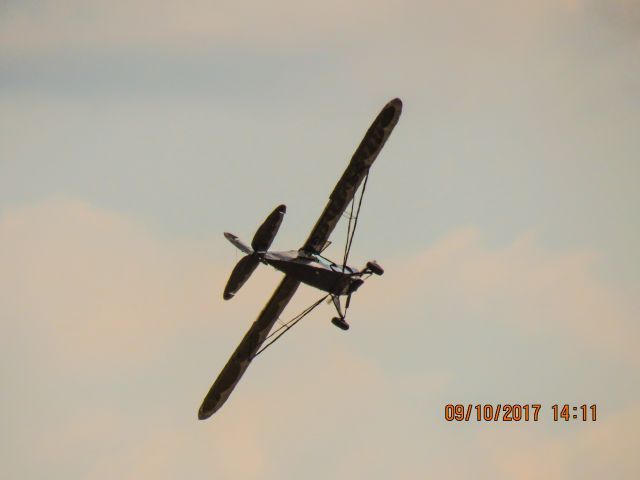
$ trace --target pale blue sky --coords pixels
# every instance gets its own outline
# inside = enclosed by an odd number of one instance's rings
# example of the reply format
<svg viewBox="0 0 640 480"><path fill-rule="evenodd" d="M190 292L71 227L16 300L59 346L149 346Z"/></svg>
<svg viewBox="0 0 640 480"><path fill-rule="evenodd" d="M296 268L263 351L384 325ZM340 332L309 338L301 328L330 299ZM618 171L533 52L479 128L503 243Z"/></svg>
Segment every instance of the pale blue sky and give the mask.
<svg viewBox="0 0 640 480"><path fill-rule="evenodd" d="M364 2L309 5L285 1L269 4L188 1L176 5L138 0L124 4L70 1L4 3L0 11L0 199L2 362L6 389L0 437L3 467L11 478L188 478L213 475L223 478L377 478L604 478L634 478L640 411L638 339L639 241L640 9L636 1L444 2ZM404 115L373 169L352 258L357 265L376 257L388 274L370 281L354 301L352 329L346 336L330 328L328 306L255 364L226 407L209 422L197 423L195 413L202 396L277 282L278 273L259 271L233 302L222 303L221 290L238 255L220 234L229 230L247 239L275 204L289 207L275 248L296 248L303 241L369 123L384 104L396 95L404 100ZM598 402L603 421L595 424L459 425L442 422L443 404L455 402ZM334 236L336 258L344 235Z"/></svg>

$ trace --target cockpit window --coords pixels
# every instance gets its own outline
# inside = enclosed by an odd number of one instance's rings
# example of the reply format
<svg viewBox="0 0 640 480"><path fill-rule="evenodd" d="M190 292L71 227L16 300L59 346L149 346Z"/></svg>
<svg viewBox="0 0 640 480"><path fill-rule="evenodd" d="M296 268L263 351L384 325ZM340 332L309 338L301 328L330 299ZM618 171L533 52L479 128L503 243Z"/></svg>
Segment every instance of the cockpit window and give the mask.
<svg viewBox="0 0 640 480"><path fill-rule="evenodd" d="M336 265L334 263L322 256L318 254L314 254L313 256L316 261L317 261L321 264L328 267L333 267L331 266Z"/></svg>
<svg viewBox="0 0 640 480"><path fill-rule="evenodd" d="M339 272L354 273L354 270L348 266L343 269L342 265L337 264L319 254L313 254L312 256L316 261L325 266L330 268L335 271Z"/></svg>

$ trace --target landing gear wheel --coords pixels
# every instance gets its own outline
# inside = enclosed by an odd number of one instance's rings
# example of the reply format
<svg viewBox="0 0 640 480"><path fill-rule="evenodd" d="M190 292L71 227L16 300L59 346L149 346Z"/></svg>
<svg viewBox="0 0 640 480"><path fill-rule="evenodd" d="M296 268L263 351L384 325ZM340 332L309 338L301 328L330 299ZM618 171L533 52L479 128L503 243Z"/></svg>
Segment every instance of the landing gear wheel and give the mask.
<svg viewBox="0 0 640 480"><path fill-rule="evenodd" d="M383 268L375 261L371 261L367 262L366 267L370 272L376 275L382 275L384 272Z"/></svg>
<svg viewBox="0 0 640 480"><path fill-rule="evenodd" d="M331 321L333 325L345 331L349 329L350 327L348 323L342 318L338 317L334 317Z"/></svg>

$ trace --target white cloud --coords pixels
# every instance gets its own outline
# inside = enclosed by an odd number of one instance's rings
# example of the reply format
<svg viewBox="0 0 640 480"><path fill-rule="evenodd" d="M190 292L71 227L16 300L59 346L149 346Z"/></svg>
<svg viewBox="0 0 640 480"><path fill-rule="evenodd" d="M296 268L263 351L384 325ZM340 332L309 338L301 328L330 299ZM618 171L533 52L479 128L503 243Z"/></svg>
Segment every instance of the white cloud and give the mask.
<svg viewBox="0 0 640 480"><path fill-rule="evenodd" d="M475 229L455 231L418 255L385 263L385 277L371 279L358 293L352 308L353 330L347 335L329 326L330 307L324 306L254 364L223 409L207 423L195 419L197 405L216 372L276 283L262 268L233 302L222 302L216 287L223 285L232 264L218 265L209 256L210 241L165 241L126 218L77 201L55 200L30 206L5 209L0 224L0 284L4 332L26 331L21 351L4 350L5 364L15 364L19 378L33 373L27 369L35 361L46 380L30 377L27 382L14 381L3 400L3 411L11 411L12 399L29 413L30 425L14 420L7 426L15 455L7 464L10 471L21 471L20 459L30 458L51 477L126 478L213 475L248 478L390 478L420 478L435 471L440 477L465 478L475 473L493 478L582 478L586 467L602 473L613 458L619 478L636 468L633 441L638 409L626 407L638 392L615 392L602 397L602 419L566 436L557 432L567 424L519 425L515 428L450 424L443 421L441 399L450 399L454 383L473 381L469 372L446 362L426 363L423 351L406 360L407 330L390 329L389 320L426 325L454 304L504 328L506 339L522 330L545 339L562 331L567 350L583 343L601 360L637 364L633 318L628 315L634 300L603 284L592 271L597 255L588 251L553 252L536 245L535 236L529 233L502 247L487 247ZM305 287L286 315L293 315L315 293ZM374 351L363 344L393 343L388 352ZM462 356L469 345L463 340L448 346ZM393 316L397 310L415 312L414 318ZM619 377L616 386L630 381Z"/></svg>
<svg viewBox="0 0 640 480"><path fill-rule="evenodd" d="M232 45L260 48L266 44L272 46L293 46L312 41L317 46L323 43L336 44L342 38L352 38L357 34L365 34L369 28L384 28L386 17L395 10L385 2L332 2L302 4L286 0L272 3L192 0L179 3L138 0L124 4L98 0L90 2L68 0L44 3L40 5L17 5L7 8L1 23L0 43L5 51L23 53L81 51L86 49L126 51L131 48L165 48L169 52L174 49L198 50Z"/></svg>
<svg viewBox="0 0 640 480"><path fill-rule="evenodd" d="M561 335L573 345L585 345L589 350L622 359L625 362L640 363L637 340L640 336L636 319L639 306L634 291L637 287L624 291L609 287L596 274L598 256L595 251L584 249L573 249L562 252L546 250L538 245L533 232L526 233L504 247L487 247L478 230L468 228L451 233L417 256L397 259L388 264L383 282L370 282L359 296L367 301L358 300L369 310L390 312L405 303L432 311L449 303L458 305L490 322L525 331L538 337Z"/></svg>
<svg viewBox="0 0 640 480"><path fill-rule="evenodd" d="M478 446L496 467L503 477L526 480L579 478L596 479L606 477L610 478L631 479L639 469L640 463L635 453L640 445L634 432L640 427L640 409L638 403L613 414L600 412L600 419L594 422L568 424L561 421L544 432L527 430L526 426L507 433L503 430L495 431L486 431L478 436Z"/></svg>
<svg viewBox="0 0 640 480"><path fill-rule="evenodd" d="M101 365L130 361L131 356L145 355L158 350L172 334L205 323L215 308L212 282L222 283L222 274L202 246L186 242L178 247L183 252L177 257L174 246L154 240L149 232L122 217L99 210L77 201L54 200L26 207L4 209L0 224L0 237L2 242L0 283L6 326L13 322L21 322L21 328L29 328L33 338L52 360L70 368L82 367L95 362Z"/></svg>
<svg viewBox="0 0 640 480"><path fill-rule="evenodd" d="M328 45L335 47L366 41L373 47L379 47L399 36L408 40L413 39L414 47L407 43L406 47L420 51L424 40L446 41L451 46L458 44L460 52L466 50L465 45L470 39L484 43L509 37L512 43L528 42L556 18L565 20L568 15L582 15L587 12L600 17L623 20L638 11L629 0L618 0L603 8L586 1L491 2L482 4L466 1L454 3L441 1L423 2L405 1L393 4L379 1L304 3L281 0L271 3L191 0L182 3L140 0L124 3L103 1L58 0L53 2L19 3L6 5L0 24L0 47L3 51L23 54L90 50L94 51L160 48L166 51L199 50L223 46L249 47L254 49L275 48L297 49L301 47L322 48Z"/></svg>

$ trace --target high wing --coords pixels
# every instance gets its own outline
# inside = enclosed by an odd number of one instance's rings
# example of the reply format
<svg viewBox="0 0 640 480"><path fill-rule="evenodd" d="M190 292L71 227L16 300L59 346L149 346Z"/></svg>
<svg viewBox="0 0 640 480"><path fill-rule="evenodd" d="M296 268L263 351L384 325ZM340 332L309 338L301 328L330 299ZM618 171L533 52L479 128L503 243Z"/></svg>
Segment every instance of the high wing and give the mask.
<svg viewBox="0 0 640 480"><path fill-rule="evenodd" d="M354 195L367 173L398 121L402 108L402 103L400 99L396 98L387 103L371 125L354 154L348 166L329 197L329 201L306 241L300 249L307 252L320 253L322 249Z"/></svg>
<svg viewBox="0 0 640 480"><path fill-rule="evenodd" d="M226 401L248 367L251 361L265 340L277 319L288 303L299 286L300 282L286 275L256 320L252 325L218 376L205 398L198 412L198 418L203 420L209 417L219 409Z"/></svg>

